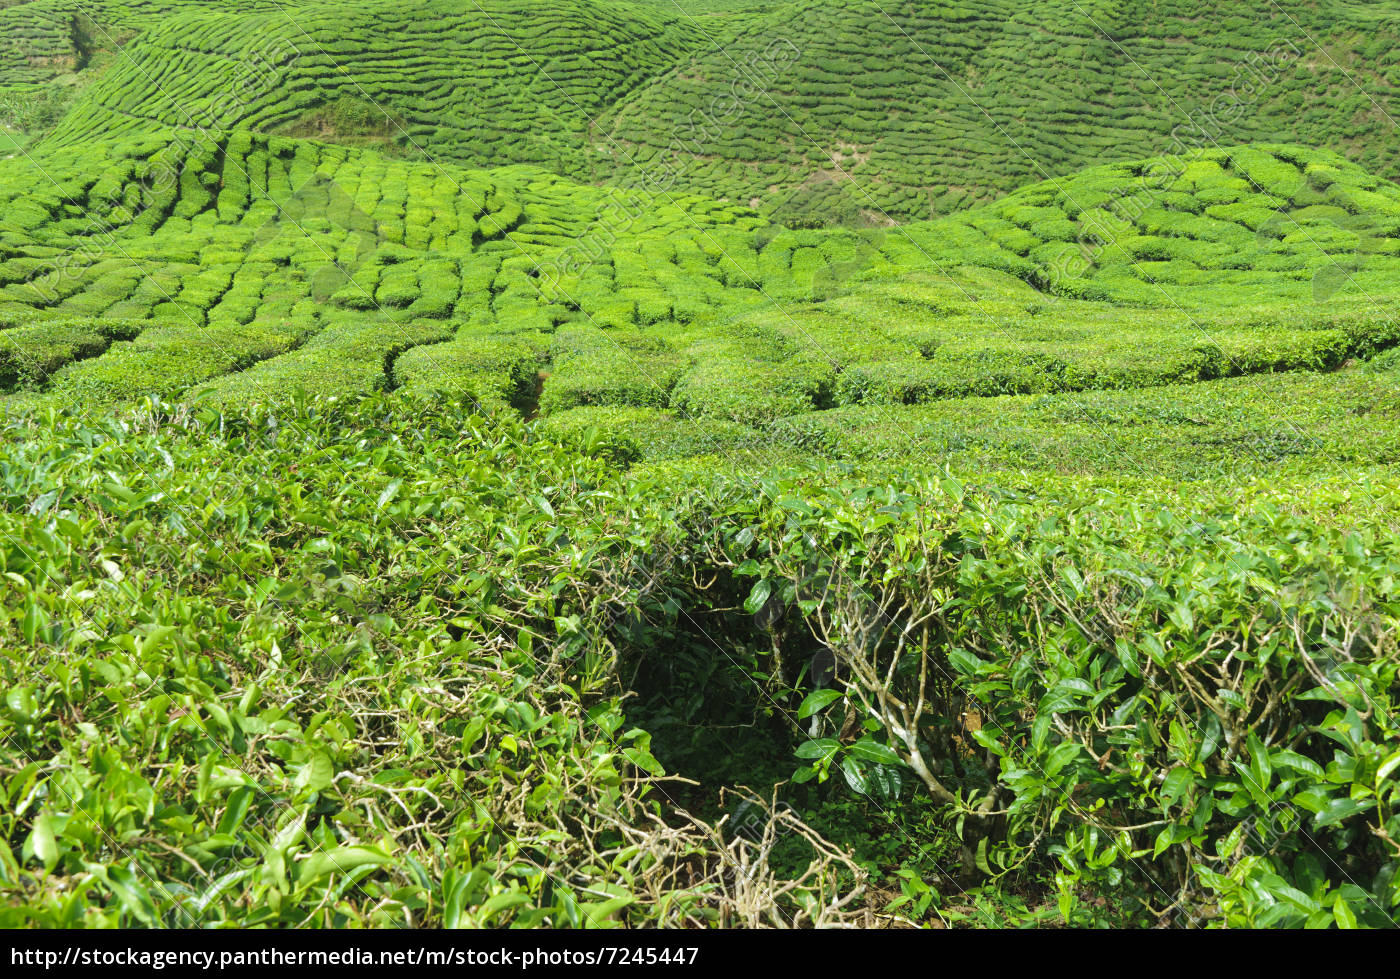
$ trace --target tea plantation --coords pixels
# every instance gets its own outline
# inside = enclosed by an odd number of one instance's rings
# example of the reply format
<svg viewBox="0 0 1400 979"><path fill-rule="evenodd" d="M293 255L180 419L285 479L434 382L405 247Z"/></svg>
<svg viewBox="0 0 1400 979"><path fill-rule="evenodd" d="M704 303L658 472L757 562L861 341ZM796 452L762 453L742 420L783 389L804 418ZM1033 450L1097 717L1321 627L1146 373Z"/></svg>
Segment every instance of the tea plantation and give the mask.
<svg viewBox="0 0 1400 979"><path fill-rule="evenodd" d="M1400 3L1045 2L418 0L33 0L0 8L0 924L12 927L819 927L832 926L1393 927L1400 907L1400 318L1400 199L1393 95Z"/></svg>
<svg viewBox="0 0 1400 979"><path fill-rule="evenodd" d="M168 126L254 129L368 140L406 153L472 165L535 163L579 179L683 188L750 204L790 225L882 225L961 211L1025 184L1098 162L1251 142L1296 142L1340 152L1387 179L1400 167L1391 136L1400 107L1391 92L1400 81L1400 19L1390 3L1164 0L1053 0L1043 3L856 0L803 0L787 3L573 0L548 6L504 0L325 3L320 0L32 0L1 10L0 85L43 83L90 62L109 63L54 136L59 143Z"/></svg>

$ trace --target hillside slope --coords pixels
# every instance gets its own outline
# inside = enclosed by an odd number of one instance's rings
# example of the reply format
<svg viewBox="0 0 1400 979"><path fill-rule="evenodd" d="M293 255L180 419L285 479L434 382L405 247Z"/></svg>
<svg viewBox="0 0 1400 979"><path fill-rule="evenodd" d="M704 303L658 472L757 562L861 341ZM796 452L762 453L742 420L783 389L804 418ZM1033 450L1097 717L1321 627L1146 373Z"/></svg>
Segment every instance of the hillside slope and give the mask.
<svg viewBox="0 0 1400 979"><path fill-rule="evenodd" d="M1042 4L805 0L779 4L574 1L548 7L505 0L463 5L448 1L271 4L242 0L199 6L176 0L75 5L68 0L38 0L0 11L0 33L25 39L31 54L0 56L0 85L39 78L75 64L74 27L112 53L54 139L68 145L97 134L148 131L153 123L196 128L239 127L375 144L385 149L481 167L530 162L583 181L700 192L753 206L787 224L887 224L963 210L1025 184L1103 162L1257 142L1298 142L1343 153L1384 178L1400 173L1393 134L1400 114L1400 4L1255 0L1226 4L1201 0L1052 0Z"/></svg>
<svg viewBox="0 0 1400 979"><path fill-rule="evenodd" d="M126 46L52 138L57 145L73 145L91 137L150 131L154 125L201 130L243 128L336 138L371 137L409 152L471 165L540 164L560 172L570 169L591 118L628 90L670 67L696 32L670 18L605 0L573 0L545 6L498 0L466 5L447 0L415 0L394 6L376 2L301 4L293 17L286 8L230 12L189 8L159 20Z"/></svg>
<svg viewBox="0 0 1400 979"><path fill-rule="evenodd" d="M805 0L746 25L741 38L785 46L793 61L749 89L725 125L704 126L683 157L687 181L709 193L756 201L788 219L890 221L952 212L1025 183L1101 161L1255 141L1299 142L1343 151L1386 177L1399 173L1393 134L1400 111L1394 88L1400 80L1400 5L1256 0L1226 4L1186 0L1052 0L1031 5L997 0L971 5L938 0L911 4L874 0ZM593 140L604 164L598 172L616 179L667 154L675 135L741 72L732 44L712 36L690 65L623 100L603 123L609 138Z"/></svg>
<svg viewBox="0 0 1400 979"><path fill-rule="evenodd" d="M94 50L118 46L164 22L173 13L195 10L237 12L268 11L283 7L297 10L302 0L119 0L22 0L0 7L0 86L42 83L86 67Z"/></svg>
<svg viewBox="0 0 1400 979"><path fill-rule="evenodd" d="M698 197L597 189L528 166L475 170L396 159L363 149L241 132L213 139L97 142L0 163L0 315L8 327L0 383L16 397L98 402L199 392L233 403L274 400L300 390L342 394L402 386L468 394L487 406L549 416L625 408L624 427L678 427L688 453L709 451L786 418L845 404L914 405L948 398L1163 385L1240 374L1333 367L1400 341L1391 312L1400 265L1400 189L1335 155L1285 146L1253 146L1097 168L1027 187L982 210L882 231L782 229L743 207Z"/></svg>

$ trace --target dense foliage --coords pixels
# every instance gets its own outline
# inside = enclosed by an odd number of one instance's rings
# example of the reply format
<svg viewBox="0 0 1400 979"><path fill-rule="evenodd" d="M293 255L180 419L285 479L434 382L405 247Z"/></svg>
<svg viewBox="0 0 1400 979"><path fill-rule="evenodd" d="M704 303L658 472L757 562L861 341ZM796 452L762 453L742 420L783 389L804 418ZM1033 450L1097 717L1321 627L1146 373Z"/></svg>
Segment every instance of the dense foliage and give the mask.
<svg viewBox="0 0 1400 979"><path fill-rule="evenodd" d="M691 716L702 723L734 691L761 706L744 723L805 783L839 771L892 834L905 831L888 810L930 798L949 809L954 850L929 839L900 841L926 857L909 895L931 914L927 879L945 875L941 903L953 906L978 874L1053 878L1067 921L1205 917L1236 923L1387 923L1399 900L1395 808L1397 567L1393 533L1340 527L1265 500L1239 512L1204 490L1184 510L1093 491L1057 498L913 477L894 490L800 473L751 484L628 476L597 431L565 444L475 415L469 406L394 396L356 405L301 402L276 415L148 406L102 420L55 414L13 421L6 430L4 791L11 923L252 923L377 924L831 921L858 903L864 875L783 809L756 824L801 842L803 853L773 867L760 840L686 817L658 756L688 757L677 742L659 746L628 714L667 730L656 701L699 690ZM815 680L813 650L830 649L838 682Z"/></svg>
<svg viewBox="0 0 1400 979"><path fill-rule="evenodd" d="M1389 927L1399 906L1400 322L1400 195L1389 112L1399 12L1390 3L944 3L569 0L561 4L255 0L32 0L0 8L0 925L76 926L759 926L1012 924Z"/></svg>
<svg viewBox="0 0 1400 979"><path fill-rule="evenodd" d="M579 638L581 616L595 622L619 586L591 570L642 530L625 513L597 515L618 484L603 463L486 421L460 405L376 400L358 408L306 403L283 414L240 417L151 407L102 420L55 416L14 423L5 430L3 734L4 882L7 924L580 925L828 920L842 902L834 869L848 864L816 845L812 869L778 880L758 842L677 814L646 732L627 724L608 656Z"/></svg>
<svg viewBox="0 0 1400 979"><path fill-rule="evenodd" d="M1247 142L1297 142L1342 152L1389 178L1397 172L1392 130L1400 14L1388 3L1169 0L1014 2L812 0L778 3L652 0L642 4L577 0L548 6L489 0L464 6L437 0L394 4L313 0L33 0L0 10L0 32L24 45L0 50L0 84L33 84L73 70L90 53L123 44L124 55L62 128L66 139L150 130L151 124L272 130L353 137L474 166L532 162L583 179L603 179L636 188L686 189L753 204L791 224L885 224L963 211L1022 185L1099 162ZM374 107L363 117L325 109L346 98Z"/></svg>

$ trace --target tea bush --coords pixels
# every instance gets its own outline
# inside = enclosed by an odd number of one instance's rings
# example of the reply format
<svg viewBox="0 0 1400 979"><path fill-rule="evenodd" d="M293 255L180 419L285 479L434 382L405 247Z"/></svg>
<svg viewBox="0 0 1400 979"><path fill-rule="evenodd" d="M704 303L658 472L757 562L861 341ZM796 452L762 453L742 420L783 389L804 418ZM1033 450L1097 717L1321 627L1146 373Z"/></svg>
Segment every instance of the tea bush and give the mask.
<svg viewBox="0 0 1400 979"><path fill-rule="evenodd" d="M770 817L813 847L808 869L779 873L750 838L680 815L645 731L629 726L605 655L583 643L581 617L598 622L624 585L592 572L644 528L624 511L579 525L568 552L557 550L562 519L594 512L618 481L603 462L474 414L469 403L378 398L364 403L297 401L278 414L147 407L107 418L48 413L6 423L3 523L3 784L6 846L0 849L1 918L11 925L550 925L828 923L839 918L857 869L786 811Z"/></svg>
<svg viewBox="0 0 1400 979"><path fill-rule="evenodd" d="M1089 12L1071 4L665 3L320 3L32 0L1 12L0 94L24 125L0 158L0 815L0 922L13 925L526 926L961 924L1386 926L1397 905L1396 551L1400 197L1385 116L1397 23L1380 5L1259 3L1225 13L1175 0ZM1333 55L1319 63L1283 41L1301 28Z"/></svg>
<svg viewBox="0 0 1400 979"><path fill-rule="evenodd" d="M1320 525L1265 505L1237 511L1225 500L1196 497L1190 516L1112 496L1054 503L943 479L890 486L785 484L758 495L762 501L798 498L786 506L756 505L750 520L716 527L738 576L754 581L749 609L779 595L834 654L841 684L808 697L801 715L843 698L867 724L859 740L819 738L797 754L813 763L797 777L822 776L837 764L865 792L904 769L957 812L966 861L991 875L1016 874L1038 859L1051 859L1065 920L1088 914L1081 901L1108 889L1125 913L1174 922L1176 916L1248 925L1390 925L1400 896L1395 874L1397 733L1396 552L1391 531ZM977 715L978 727L960 735L956 718Z"/></svg>

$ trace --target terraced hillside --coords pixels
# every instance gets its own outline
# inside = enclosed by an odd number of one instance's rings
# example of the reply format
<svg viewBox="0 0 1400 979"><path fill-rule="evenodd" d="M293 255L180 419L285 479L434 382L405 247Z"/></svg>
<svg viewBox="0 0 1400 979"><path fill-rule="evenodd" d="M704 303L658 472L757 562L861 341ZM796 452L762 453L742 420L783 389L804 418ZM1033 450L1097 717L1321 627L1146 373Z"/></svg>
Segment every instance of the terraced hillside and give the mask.
<svg viewBox="0 0 1400 979"><path fill-rule="evenodd" d="M89 67L95 53L128 42L175 12L195 9L237 11L271 10L280 5L272 0L210 0L198 4L189 0L21 0L0 9L0 86L42 83Z"/></svg>
<svg viewBox="0 0 1400 979"><path fill-rule="evenodd" d="M237 402L276 399L299 389L337 393L403 386L456 392L572 424L568 413L627 408L631 424L707 433L682 454L723 450L780 420L841 405L909 405L955 397L1141 387L1281 370L1328 369L1400 342L1389 308L1400 263L1400 191L1336 156L1288 147L1249 147L1100 168L1026 188L981 211L885 231L793 231L771 225L747 209L697 198L599 190L525 167L475 171L411 162L325 143L244 134L211 141L108 143L102 168L93 145L8 162L0 312L10 323L3 381L17 398L114 400L199 393Z"/></svg>
<svg viewBox="0 0 1400 979"><path fill-rule="evenodd" d="M961 210L1027 182L1065 174L1092 163L1255 141L1299 142L1343 152L1387 177L1398 173L1394 147L1397 19L1400 9L1388 4L1296 3L1260 0L1224 5L1188 0L1113 2L1062 0L1037 4L811 0L768 12L767 21L746 26L735 42L707 32L705 47L685 66L618 104L592 143L613 180L661 164L682 168L691 187L756 203L790 221L841 219L875 224ZM760 46L783 55L768 71L755 71L736 53Z"/></svg>
<svg viewBox="0 0 1400 979"><path fill-rule="evenodd" d="M673 298L651 279L617 282L625 257L588 269L572 283L568 302L547 300L538 283L540 261L616 214L640 214L638 234L708 225L723 234L758 222L738 208L701 201L655 205L572 185L539 170L453 171L315 143L261 138L243 132L220 143L113 151L105 170L93 170L94 148L49 157L41 167L28 160L11 160L8 188L5 279L0 308L13 322L62 323L63 327L28 326L35 342L10 351L9 383L36 383L48 390L117 399L148 393L172 394L232 372L251 395L264 376L276 377L273 393L301 384L326 390L378 386L394 353L420 342L499 333L544 337L561 321L583 317L622 327L674 317L676 305L691 301L693 313L707 308L704 283L718 291L716 269ZM97 340L70 341L81 321L101 333L110 320L142 335L103 354ZM446 356L441 370L473 369Z"/></svg>
<svg viewBox="0 0 1400 979"><path fill-rule="evenodd" d="M670 17L588 0L550 6L504 2L464 5L440 0L416 0L408 5L297 3L294 18L284 6L214 11L192 4L154 22L126 47L53 137L56 144L71 144L98 132L105 135L150 131L152 123L203 130L239 127L320 136L378 137L419 154L477 165L528 162L569 170L591 119L633 87L667 70L688 47L695 32ZM109 41L108 30L98 25L95 35Z"/></svg>
<svg viewBox="0 0 1400 979"><path fill-rule="evenodd" d="M1385 178L1400 172L1393 145L1400 9L1387 4L1258 0L1225 6L1193 0L1118 3L1066 0L1037 4L809 0L782 4L633 4L576 0L562 8L499 0L470 4L417 0L406 5L234 2L200 6L179 0L78 5L71 0L37 0L0 11L0 32L20 37L27 53L0 60L0 85L39 81L82 62L72 37L108 52L85 97L52 138L69 145L93 135L149 131L153 123L203 129L239 127L360 142L474 166L532 163L577 179L651 190L687 189L744 203L789 224L884 224L963 210L1036 180L1062 176L1092 164L1256 142L1291 142L1338 151Z"/></svg>

